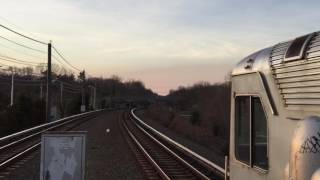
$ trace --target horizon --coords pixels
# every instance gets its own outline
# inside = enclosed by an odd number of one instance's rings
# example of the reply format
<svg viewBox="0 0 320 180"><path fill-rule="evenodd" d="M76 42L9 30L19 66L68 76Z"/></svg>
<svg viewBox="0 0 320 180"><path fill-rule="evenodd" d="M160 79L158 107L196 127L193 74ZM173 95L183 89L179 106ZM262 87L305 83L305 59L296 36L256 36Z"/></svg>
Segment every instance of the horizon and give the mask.
<svg viewBox="0 0 320 180"><path fill-rule="evenodd" d="M271 46L279 42L290 39L319 30L316 21L320 14L316 7L319 2L305 3L297 1L269 1L265 2L245 1L227 1L218 0L214 1L206 0L199 2L188 0L167 1L145 0L137 1L129 0L117 1L113 0L105 1L74 1L50 0L22 1L13 0L1 3L0 24L6 25L26 34L40 39L46 42L52 41L74 66L80 69L84 69L92 75L98 77L109 77L116 75L126 80L134 79L142 81L146 87L160 95L167 95L171 89L176 89L180 86L188 86L205 81L212 84L222 82L234 66L244 57L260 49ZM17 37L1 29L1 33L15 40ZM5 42L1 41L0 46L8 46ZM2 50L7 54L11 51Z"/></svg>

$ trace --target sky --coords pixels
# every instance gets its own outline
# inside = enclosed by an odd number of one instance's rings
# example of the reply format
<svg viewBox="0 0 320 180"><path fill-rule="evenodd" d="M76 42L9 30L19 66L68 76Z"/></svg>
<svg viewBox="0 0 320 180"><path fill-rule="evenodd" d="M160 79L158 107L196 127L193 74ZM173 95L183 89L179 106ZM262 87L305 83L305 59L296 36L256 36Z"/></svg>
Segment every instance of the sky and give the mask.
<svg viewBox="0 0 320 180"><path fill-rule="evenodd" d="M320 1L268 0L155 0L19 0L0 0L0 23L21 32L46 42L52 41L53 45L59 49L70 63L80 69L85 69L91 76L106 77L118 75L124 80L134 79L143 81L146 87L162 95L167 94L170 89L175 89L180 86L188 86L201 81L206 81L212 83L223 82L236 63L246 56L260 49L271 46L279 42L319 30ZM1 29L0 35L25 43L30 43ZM9 55L8 45L0 39L0 54L4 51ZM45 60L45 55L37 55L39 60ZM14 53L14 57L23 56ZM47 48L32 44L40 48Z"/></svg>

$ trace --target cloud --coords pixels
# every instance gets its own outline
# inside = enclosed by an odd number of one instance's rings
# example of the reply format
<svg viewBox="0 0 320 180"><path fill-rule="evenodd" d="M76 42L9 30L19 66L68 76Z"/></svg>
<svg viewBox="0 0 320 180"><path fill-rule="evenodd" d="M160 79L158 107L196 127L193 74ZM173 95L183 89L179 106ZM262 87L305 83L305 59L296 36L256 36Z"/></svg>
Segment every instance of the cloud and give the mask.
<svg viewBox="0 0 320 180"><path fill-rule="evenodd" d="M228 1L220 0L177 0L173 1L165 0L110 0L106 1L100 0L29 0L25 1L11 0L2 3L0 16L6 17L23 28L21 32L30 33L46 41L51 40L76 67L85 68L91 74L108 76L112 74L117 74L125 78L136 77L146 82L146 86L153 87L155 91L165 92L180 85L205 80L212 82L222 80L230 67L242 58L255 51L272 45L284 40L317 30L318 26L317 19L320 14L318 1L311 1L307 3L299 1L276 1L232 0ZM2 30L0 32L12 38L17 38ZM165 77L169 74L174 77L172 81ZM0 23L7 24L0 18ZM211 73L215 73L214 79Z"/></svg>

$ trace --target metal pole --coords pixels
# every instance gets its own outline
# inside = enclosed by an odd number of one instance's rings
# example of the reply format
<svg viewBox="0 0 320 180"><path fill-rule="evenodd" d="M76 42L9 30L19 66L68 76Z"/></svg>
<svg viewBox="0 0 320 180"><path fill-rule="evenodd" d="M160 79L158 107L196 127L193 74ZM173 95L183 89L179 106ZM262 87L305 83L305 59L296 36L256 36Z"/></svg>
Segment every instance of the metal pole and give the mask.
<svg viewBox="0 0 320 180"><path fill-rule="evenodd" d="M60 82L60 109L61 113L60 111L61 117L64 117L64 113L63 98L63 84L64 83Z"/></svg>
<svg viewBox="0 0 320 180"><path fill-rule="evenodd" d="M42 83L41 81L40 88L40 98L42 101L43 97L43 90Z"/></svg>
<svg viewBox="0 0 320 180"><path fill-rule="evenodd" d="M96 87L94 87L94 93L93 104L93 108L95 111L96 107Z"/></svg>
<svg viewBox="0 0 320 180"><path fill-rule="evenodd" d="M86 111L85 102L85 98L84 89L84 85L82 85L82 99L81 108L81 112L85 112Z"/></svg>
<svg viewBox="0 0 320 180"><path fill-rule="evenodd" d="M84 87L82 85L82 102L81 104L83 107L85 102L84 101Z"/></svg>
<svg viewBox="0 0 320 180"><path fill-rule="evenodd" d="M48 54L47 71L47 88L46 105L46 121L49 122L51 121L50 117L51 111L51 83L52 79L51 74L51 40L49 44L48 42Z"/></svg>
<svg viewBox="0 0 320 180"><path fill-rule="evenodd" d="M225 177L224 178L225 180L229 180L229 160L228 156L225 156L225 170L224 175Z"/></svg>
<svg viewBox="0 0 320 180"><path fill-rule="evenodd" d="M60 102L62 108L63 105L63 84L61 81L60 86Z"/></svg>
<svg viewBox="0 0 320 180"><path fill-rule="evenodd" d="M14 73L12 69L11 74L12 72L11 86L11 97L10 106L13 106L14 90Z"/></svg>
<svg viewBox="0 0 320 180"><path fill-rule="evenodd" d="M93 97L93 91L91 90L93 90L91 85L87 86L90 88L90 94L89 103L89 107L92 107Z"/></svg>

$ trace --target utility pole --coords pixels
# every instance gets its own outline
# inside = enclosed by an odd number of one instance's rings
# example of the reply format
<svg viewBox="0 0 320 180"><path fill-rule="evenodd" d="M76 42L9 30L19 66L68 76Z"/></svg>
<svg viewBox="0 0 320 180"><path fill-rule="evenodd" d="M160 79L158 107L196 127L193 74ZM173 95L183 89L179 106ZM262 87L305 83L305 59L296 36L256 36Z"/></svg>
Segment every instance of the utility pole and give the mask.
<svg viewBox="0 0 320 180"><path fill-rule="evenodd" d="M94 91L93 104L93 108L95 111L96 107L96 86L94 87Z"/></svg>
<svg viewBox="0 0 320 180"><path fill-rule="evenodd" d="M60 86L60 102L62 108L63 106L63 84L61 81Z"/></svg>
<svg viewBox="0 0 320 180"><path fill-rule="evenodd" d="M89 85L89 86L91 89L90 97L91 95L90 99L90 103L93 109L95 110L96 108L96 103L95 105L96 101L96 86Z"/></svg>
<svg viewBox="0 0 320 180"><path fill-rule="evenodd" d="M46 121L49 122L51 121L51 117L50 119L51 113L51 85L52 81L51 66L51 49L52 51L51 44L51 40L48 44L48 54L47 71L47 89L46 106Z"/></svg>
<svg viewBox="0 0 320 180"><path fill-rule="evenodd" d="M11 97L10 106L13 106L14 92L14 72L12 69L11 74Z"/></svg>
<svg viewBox="0 0 320 180"><path fill-rule="evenodd" d="M42 102L43 96L43 86L41 81L40 88L40 99Z"/></svg>
<svg viewBox="0 0 320 180"><path fill-rule="evenodd" d="M62 82L60 82L60 107L61 113L60 113L62 117L64 117L64 113L63 98L63 87L64 87Z"/></svg>
<svg viewBox="0 0 320 180"><path fill-rule="evenodd" d="M85 96L84 85L82 85L82 94L81 92L82 96L82 100L81 107L81 112L85 112L86 111L85 104Z"/></svg>

